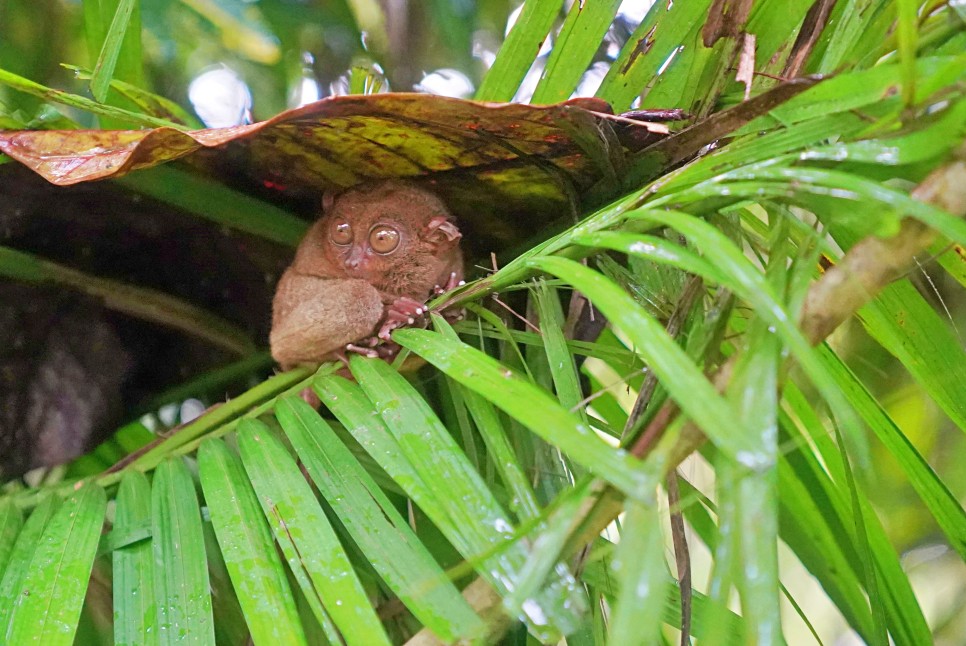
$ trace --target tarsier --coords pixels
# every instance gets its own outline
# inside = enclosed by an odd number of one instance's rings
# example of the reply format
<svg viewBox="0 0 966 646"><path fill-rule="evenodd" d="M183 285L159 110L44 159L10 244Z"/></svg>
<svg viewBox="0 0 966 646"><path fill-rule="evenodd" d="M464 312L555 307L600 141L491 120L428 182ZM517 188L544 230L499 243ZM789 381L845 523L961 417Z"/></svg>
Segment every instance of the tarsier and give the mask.
<svg viewBox="0 0 966 646"><path fill-rule="evenodd" d="M323 215L311 228L298 247L294 261L281 277L274 298L270 344L273 358L285 369L345 357L348 351L372 356L391 357L398 349L388 337L394 328L413 323L426 314L426 300L461 283L463 275L463 257L459 246L460 232L443 202L433 194L409 184L391 181L367 188L353 189L334 198L324 198Z"/></svg>

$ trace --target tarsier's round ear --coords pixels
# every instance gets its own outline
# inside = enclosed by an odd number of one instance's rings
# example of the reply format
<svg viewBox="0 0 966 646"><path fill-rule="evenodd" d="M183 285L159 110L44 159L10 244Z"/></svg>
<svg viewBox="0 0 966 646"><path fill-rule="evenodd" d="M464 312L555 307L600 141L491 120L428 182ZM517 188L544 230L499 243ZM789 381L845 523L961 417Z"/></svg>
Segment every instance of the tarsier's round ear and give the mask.
<svg viewBox="0 0 966 646"><path fill-rule="evenodd" d="M424 238L429 241L441 246L444 245L455 244L462 236L458 228L449 218L442 216L437 216L432 218L426 226L423 232Z"/></svg>
<svg viewBox="0 0 966 646"><path fill-rule="evenodd" d="M325 213L331 210L333 206L337 193L334 191L328 190L323 193L322 198L322 212Z"/></svg>

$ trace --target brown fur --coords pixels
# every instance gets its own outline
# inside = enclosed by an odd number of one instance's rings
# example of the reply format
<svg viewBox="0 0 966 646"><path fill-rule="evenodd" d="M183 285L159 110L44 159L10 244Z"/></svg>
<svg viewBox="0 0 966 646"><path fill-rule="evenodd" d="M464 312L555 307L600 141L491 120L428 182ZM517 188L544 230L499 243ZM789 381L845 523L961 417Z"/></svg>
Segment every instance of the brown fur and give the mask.
<svg viewBox="0 0 966 646"><path fill-rule="evenodd" d="M463 261L457 234L454 239L429 225L436 218L451 222L452 218L444 204L429 192L405 183L390 181L370 187L351 190L335 198L331 207L311 228L297 250L295 259L280 280L273 303L273 321L270 339L273 357L285 368L302 363L317 363L332 358L349 344L374 336L385 319L388 308L399 296L425 303L437 286L445 286L454 271L459 280L463 274ZM372 227L380 224L392 226L400 232L399 246L393 251L383 255L374 252L368 245L368 235ZM337 246L330 239L331 228L336 221L350 223L354 239L348 247ZM347 266L346 261L353 253L358 265ZM450 224L445 227L450 233L457 230Z"/></svg>

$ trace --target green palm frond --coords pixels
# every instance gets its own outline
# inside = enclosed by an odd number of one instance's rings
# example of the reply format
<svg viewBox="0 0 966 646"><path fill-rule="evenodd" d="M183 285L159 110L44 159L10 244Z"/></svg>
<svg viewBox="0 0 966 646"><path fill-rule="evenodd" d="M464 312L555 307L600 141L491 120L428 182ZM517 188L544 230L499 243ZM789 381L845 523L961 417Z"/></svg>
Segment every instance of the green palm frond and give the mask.
<svg viewBox="0 0 966 646"><path fill-rule="evenodd" d="M466 307L468 318L455 324L435 315L427 329L397 329L392 339L429 365L412 374L371 358L276 375L145 447L109 471L91 455L66 478L31 487L11 482L0 498L0 644L47 643L417 644L446 643L665 643L683 626L703 643L802 643L798 631L822 632L788 572L802 567L823 588L826 605L866 644L926 644L943 631L902 559L873 466L887 461L937 540L966 561L963 484L916 442L891 401L841 336L844 322L940 412L960 451L966 424L966 355L954 321L912 280L918 264L961 301L966 281L966 55L966 17L955 3L867 0L806 5L770 0L752 4L746 24L719 27L724 37L705 45L708 16L729 20L716 1L655 3L612 62L596 94L619 110L682 107L696 123L622 161L621 189L591 188L598 207L564 230L541 232L531 248L446 297ZM571 96L621 3L528 0L476 95L498 102L514 97L549 33L553 43L532 99L551 103ZM89 49L101 56L90 82L97 101L63 95L0 69L0 83L107 118L156 123L110 87L142 52L125 38L124 26L141 21L137 2L84 2L106 18ZM187 178L175 196L161 169L123 179L125 184L271 241L292 244L304 225L286 212L200 178ZM821 74L750 116L736 72L747 33L757 36L757 76L747 89L756 97L783 86L781 73ZM707 570L686 585L680 533L665 526L668 513L680 516ZM348 2L341 14L376 25L376 3ZM322 401L319 413L298 396L309 388ZM575 331L590 320L604 331L586 337ZM11 261L0 268L13 277L27 270ZM247 348L249 371L266 360ZM480 21L494 8L478 2Z"/></svg>

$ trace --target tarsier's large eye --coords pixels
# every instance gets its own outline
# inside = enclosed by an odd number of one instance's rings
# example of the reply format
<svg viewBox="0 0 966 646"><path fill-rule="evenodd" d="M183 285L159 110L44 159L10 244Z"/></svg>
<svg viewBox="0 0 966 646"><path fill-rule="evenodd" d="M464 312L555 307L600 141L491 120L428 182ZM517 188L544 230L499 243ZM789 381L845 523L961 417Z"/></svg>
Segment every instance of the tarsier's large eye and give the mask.
<svg viewBox="0 0 966 646"><path fill-rule="evenodd" d="M333 243L337 245L344 246L350 244L353 238L351 226L348 222L337 222L332 228L330 234L330 238Z"/></svg>
<svg viewBox="0 0 966 646"><path fill-rule="evenodd" d="M369 244L376 253L383 254L387 254L393 251L398 247L400 240L400 235L398 230L388 225L377 225L370 230L369 237Z"/></svg>

